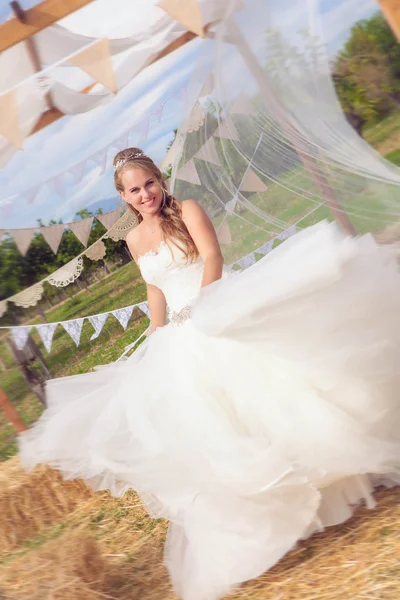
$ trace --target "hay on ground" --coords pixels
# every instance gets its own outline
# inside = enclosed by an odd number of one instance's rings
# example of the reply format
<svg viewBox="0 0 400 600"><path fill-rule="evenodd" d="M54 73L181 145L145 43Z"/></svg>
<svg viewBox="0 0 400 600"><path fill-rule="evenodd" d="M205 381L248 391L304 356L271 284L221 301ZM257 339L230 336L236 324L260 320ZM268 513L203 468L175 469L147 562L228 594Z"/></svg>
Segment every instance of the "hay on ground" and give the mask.
<svg viewBox="0 0 400 600"><path fill-rule="evenodd" d="M40 532L43 528L57 522L65 515L71 512L83 501L87 499L94 493L80 480L64 481L58 472L41 464L30 473L26 473L20 466L18 462L14 460L11 465L0 470L0 513L1 517L0 538L0 557L18 547L21 543Z"/></svg>
<svg viewBox="0 0 400 600"><path fill-rule="evenodd" d="M22 556L11 558L0 570L0 586L11 600L92 600L99 598L122 600L176 600L171 588L162 557L167 523L161 520L151 520L146 514L137 496L132 491L122 499L111 498L107 493L95 494L65 519L57 540L46 541L42 547L34 548ZM400 522L400 487L389 490L379 490L376 495L378 502L377 508L371 511L361 507L346 524L331 528L302 542L269 572L239 588L229 600L400 600L400 538L398 534ZM98 577L95 564L101 564L103 578ZM88 559L92 551L94 564Z"/></svg>

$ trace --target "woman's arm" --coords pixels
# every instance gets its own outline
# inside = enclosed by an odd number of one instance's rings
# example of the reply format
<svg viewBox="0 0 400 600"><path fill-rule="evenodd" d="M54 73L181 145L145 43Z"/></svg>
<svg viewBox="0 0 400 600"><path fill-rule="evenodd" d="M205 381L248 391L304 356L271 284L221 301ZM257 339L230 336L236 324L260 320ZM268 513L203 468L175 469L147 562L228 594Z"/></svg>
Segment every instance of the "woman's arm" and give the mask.
<svg viewBox="0 0 400 600"><path fill-rule="evenodd" d="M166 300L163 292L157 287L146 283L147 293L147 298L150 311L151 323L151 330L152 334L158 327L163 327L166 323Z"/></svg>
<svg viewBox="0 0 400 600"><path fill-rule="evenodd" d="M151 331L152 333L159 327L166 325L166 300L162 291L157 287L146 283L147 293L147 299L150 311L151 325ZM134 260L139 267L138 261L137 244L138 240L137 238L138 234L136 229L132 229L127 235L126 240L129 250Z"/></svg>
<svg viewBox="0 0 400 600"><path fill-rule="evenodd" d="M210 220L201 206L193 200L187 200L182 202L182 218L200 254L204 261L204 269L202 283L202 287L206 286L222 277L223 262L223 258L215 230Z"/></svg>

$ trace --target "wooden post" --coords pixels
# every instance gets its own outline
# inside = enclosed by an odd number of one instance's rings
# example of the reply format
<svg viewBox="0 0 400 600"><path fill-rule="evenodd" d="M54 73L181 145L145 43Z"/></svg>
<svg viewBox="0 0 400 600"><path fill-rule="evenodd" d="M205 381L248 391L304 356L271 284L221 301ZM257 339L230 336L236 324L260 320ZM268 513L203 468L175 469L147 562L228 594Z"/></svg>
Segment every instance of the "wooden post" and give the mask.
<svg viewBox="0 0 400 600"><path fill-rule="evenodd" d="M305 153L293 144L294 148L305 168L310 174L325 200L335 219L344 231L352 236L356 236L356 231L347 214L336 197L333 191L321 169L314 157ZM287 129L285 122L284 110L275 97L262 69L244 37L235 23L231 19L229 26L243 59L257 82L262 93L267 101L275 107L278 115L282 114L282 120L281 125L283 130Z"/></svg>
<svg viewBox="0 0 400 600"><path fill-rule="evenodd" d="M7 342L28 386L37 397L44 407L46 407L46 398L44 384L45 378L37 370L33 369L26 357L25 351L19 351L11 338L7 338ZM29 347L28 341L25 348Z"/></svg>
<svg viewBox="0 0 400 600"><path fill-rule="evenodd" d="M378 0L379 5L384 16L397 39L400 43L400 4L399 0Z"/></svg>
<svg viewBox="0 0 400 600"><path fill-rule="evenodd" d="M42 66L40 56L33 37L27 37L23 43L25 45L31 61L36 72L38 73L42 70ZM16 18L22 23L26 23L26 13L17 0L13 0L10 4ZM51 94L50 92L46 92L45 96L49 112L55 109Z"/></svg>
<svg viewBox="0 0 400 600"><path fill-rule="evenodd" d="M12 403L9 399L5 393L3 389L0 388L0 406L14 427L17 432L20 433L28 429Z"/></svg>

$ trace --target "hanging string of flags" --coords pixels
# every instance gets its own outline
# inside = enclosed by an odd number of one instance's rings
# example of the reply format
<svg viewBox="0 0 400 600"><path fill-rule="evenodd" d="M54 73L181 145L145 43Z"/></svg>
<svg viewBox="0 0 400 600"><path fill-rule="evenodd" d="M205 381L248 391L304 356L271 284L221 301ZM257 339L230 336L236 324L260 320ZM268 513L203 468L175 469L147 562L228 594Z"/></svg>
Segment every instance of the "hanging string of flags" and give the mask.
<svg viewBox="0 0 400 600"><path fill-rule="evenodd" d="M0 240L6 234L10 234L13 238L19 252L25 256L29 248L34 235L39 232L42 235L54 254L56 255L64 232L67 228L71 230L79 241L86 247L93 223L96 218L108 231L118 221L124 209L118 208L100 215L85 218L79 221L70 222L34 228L6 229L0 231ZM91 259L90 252L85 255ZM92 258L95 260L99 258Z"/></svg>
<svg viewBox="0 0 400 600"><path fill-rule="evenodd" d="M125 330L132 315L134 309L138 308L146 317L150 318L150 314L149 307L147 302L142 302L133 305L85 317L52 323L28 326L18 326L0 327L0 329L9 329L17 349L22 350L26 343L31 330L36 329L47 351L51 351L52 344L54 333L58 325L61 325L74 341L77 347L80 343L82 328L85 320L89 321L93 327L94 332L90 339L92 341L96 339L100 334L110 314L114 316ZM259 254L263 256L271 252L275 241L283 241L293 236L298 229L295 223L269 241L234 263L228 266L231 271L235 271L235 267L239 267L242 270L246 269L253 265L257 260L255 255Z"/></svg>
<svg viewBox="0 0 400 600"><path fill-rule="evenodd" d="M283 231L276 236L269 240L265 243L237 261L228 266L229 268L235 270L235 267L242 269L245 269L251 266L257 262L256 254L264 256L268 254L273 250L273 246L276 241L283 241L288 239L293 236L297 231L297 227L295 223Z"/></svg>
<svg viewBox="0 0 400 600"><path fill-rule="evenodd" d="M28 326L21 326L1 327L0 329L10 329L13 340L18 350L23 350L28 339L29 334L35 329L38 333L48 353L50 353L52 346L55 331L60 324L78 347L81 340L81 333L85 320L89 321L95 331L89 339L92 341L98 338L109 316L113 314L125 331L135 308L139 309L146 317L149 317L149 310L147 302L142 302L125 307L98 314L80 318L44 324Z"/></svg>
<svg viewBox="0 0 400 600"><path fill-rule="evenodd" d="M112 227L91 246L76 257L40 281L10 297L0 301L0 317L6 312L8 303L11 302L20 307L27 308L36 305L41 299L43 295L45 282L57 287L64 287L75 281L81 274L83 270L83 256L86 256L92 260L98 260L104 257L106 250L103 240L108 238L114 241L125 239L127 232L137 224L137 218L131 210L125 210L121 217L116 221Z"/></svg>
<svg viewBox="0 0 400 600"><path fill-rule="evenodd" d="M61 198L65 198L66 190L70 189L67 185L67 176L69 175L70 186L76 186L81 182L89 165L93 164L100 168L99 177L111 167L114 154L130 145L130 140L135 139L135 144L142 145L147 141L151 121L159 122L162 118L163 111L168 101L175 99L181 99L182 93L186 91L188 83L184 83L166 98L164 98L152 108L131 128L102 148L96 151L83 160L68 167L61 172L26 190L16 195L11 196L0 201L0 213L5 221L14 215L14 209L19 205L15 202L24 199L29 205L34 204L43 193L55 193ZM24 238L20 245L23 248L29 238L29 233L27 229L22 229L23 233L15 235ZM53 226L52 235L55 239L61 230L55 225L40 228L41 232ZM76 227L82 232L82 221L78 221ZM32 228L32 236L39 228ZM0 115L2 98L0 93ZM11 230L6 230L10 233L15 237ZM70 181L71 175L74 182Z"/></svg>

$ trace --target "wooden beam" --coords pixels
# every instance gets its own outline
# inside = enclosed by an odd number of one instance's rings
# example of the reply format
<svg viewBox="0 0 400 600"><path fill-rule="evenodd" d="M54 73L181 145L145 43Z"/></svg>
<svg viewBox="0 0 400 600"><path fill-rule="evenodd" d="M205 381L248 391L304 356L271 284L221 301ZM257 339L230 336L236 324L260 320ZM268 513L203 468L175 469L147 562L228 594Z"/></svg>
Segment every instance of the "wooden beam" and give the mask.
<svg viewBox="0 0 400 600"><path fill-rule="evenodd" d="M26 40L30 37L63 18L92 2L92 0L44 0L30 9L24 11L24 23L17 18L13 18L0 25L0 53L20 42Z"/></svg>
<svg viewBox="0 0 400 600"><path fill-rule="evenodd" d="M392 30L398 41L400 42L400 5L399 0L378 0L381 10L384 16Z"/></svg>

